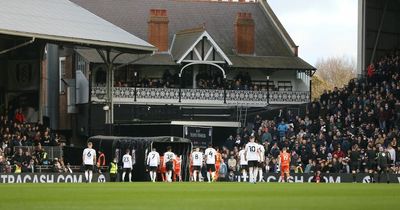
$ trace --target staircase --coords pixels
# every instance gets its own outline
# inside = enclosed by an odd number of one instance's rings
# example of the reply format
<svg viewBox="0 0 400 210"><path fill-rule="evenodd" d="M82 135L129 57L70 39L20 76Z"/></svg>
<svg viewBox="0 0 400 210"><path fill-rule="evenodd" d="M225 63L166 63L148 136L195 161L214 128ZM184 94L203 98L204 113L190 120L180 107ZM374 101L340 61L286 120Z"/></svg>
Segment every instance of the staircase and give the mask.
<svg viewBox="0 0 400 210"><path fill-rule="evenodd" d="M246 106L238 106L237 109L237 121L240 122L242 127L247 126L247 119L248 107Z"/></svg>

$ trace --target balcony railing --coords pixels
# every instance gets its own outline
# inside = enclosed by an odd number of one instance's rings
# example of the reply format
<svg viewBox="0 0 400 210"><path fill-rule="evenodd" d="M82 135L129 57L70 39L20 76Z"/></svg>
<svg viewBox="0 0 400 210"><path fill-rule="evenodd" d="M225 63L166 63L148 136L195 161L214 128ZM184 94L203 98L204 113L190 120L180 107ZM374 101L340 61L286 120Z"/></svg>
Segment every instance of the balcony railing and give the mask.
<svg viewBox="0 0 400 210"><path fill-rule="evenodd" d="M191 104L204 105L222 105L257 106L264 106L268 105L268 92L266 91L229 90L201 89L190 89L154 88L143 88L123 87L114 87L113 98L115 104L132 104L139 103L156 104L193 105ZM300 104L309 102L310 98L310 92L306 91L269 91L269 104ZM91 96L91 101L95 103L100 103L105 102L105 87L92 87Z"/></svg>

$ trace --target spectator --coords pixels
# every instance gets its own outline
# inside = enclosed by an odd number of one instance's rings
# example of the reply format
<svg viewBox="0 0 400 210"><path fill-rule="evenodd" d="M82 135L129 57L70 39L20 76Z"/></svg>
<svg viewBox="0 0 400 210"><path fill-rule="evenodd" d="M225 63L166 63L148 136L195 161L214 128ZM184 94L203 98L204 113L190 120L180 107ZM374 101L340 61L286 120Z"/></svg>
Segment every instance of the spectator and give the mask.
<svg viewBox="0 0 400 210"><path fill-rule="evenodd" d="M44 165L48 164L47 155L48 155L46 151L42 148L41 144L39 144L36 148L34 152L36 158L39 164L44 164Z"/></svg>
<svg viewBox="0 0 400 210"><path fill-rule="evenodd" d="M310 159L307 161L309 161L305 168L304 173L313 173L313 169L315 166L315 161L314 161Z"/></svg>
<svg viewBox="0 0 400 210"><path fill-rule="evenodd" d="M269 132L269 129L267 128L265 128L263 134L261 136L261 143L264 144L266 142L268 142L269 145L272 141L272 136Z"/></svg>
<svg viewBox="0 0 400 210"><path fill-rule="evenodd" d="M289 129L287 123L286 125L283 119L280 124L278 126L277 131L278 129L280 139L283 139L281 138L285 137L286 133L288 130Z"/></svg>
<svg viewBox="0 0 400 210"><path fill-rule="evenodd" d="M340 146L338 147L337 147L336 151L333 152L333 157L338 158L344 158L346 156L344 152L342 151Z"/></svg>
<svg viewBox="0 0 400 210"><path fill-rule="evenodd" d="M270 151L270 155L275 159L277 159L280 153L280 150L277 143L274 143L274 144Z"/></svg>
<svg viewBox="0 0 400 210"><path fill-rule="evenodd" d="M233 149L235 145L235 138L234 140L233 135L230 135L226 140L224 146L225 144L225 147L229 150L233 150Z"/></svg>
<svg viewBox="0 0 400 210"><path fill-rule="evenodd" d="M21 110L22 109L18 109L16 112L15 117L15 122L20 123L24 123L25 121L25 117Z"/></svg>
<svg viewBox="0 0 400 210"><path fill-rule="evenodd" d="M6 162L3 156L1 154L0 157L0 173L4 173L5 172Z"/></svg>
<svg viewBox="0 0 400 210"><path fill-rule="evenodd" d="M219 170L219 176L218 176L220 181L226 181L227 176L228 174L228 170L227 166L224 161L225 160L221 159L221 162Z"/></svg>
<svg viewBox="0 0 400 210"><path fill-rule="evenodd" d="M58 159L59 158L54 158L53 165L53 172L57 173L61 173L65 171L63 169L61 165L61 164Z"/></svg>
<svg viewBox="0 0 400 210"><path fill-rule="evenodd" d="M231 155L228 161L228 170L231 171L236 171L237 162L234 156L232 155Z"/></svg>

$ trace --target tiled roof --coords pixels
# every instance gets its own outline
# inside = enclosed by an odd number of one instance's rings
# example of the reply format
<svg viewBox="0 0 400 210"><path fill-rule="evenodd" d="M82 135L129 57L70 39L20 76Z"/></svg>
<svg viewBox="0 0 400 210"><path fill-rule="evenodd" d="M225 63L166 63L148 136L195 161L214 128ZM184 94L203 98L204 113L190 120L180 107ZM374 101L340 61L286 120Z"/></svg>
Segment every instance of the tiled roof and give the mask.
<svg viewBox="0 0 400 210"><path fill-rule="evenodd" d="M205 28L227 55L234 55L234 25L237 13L242 12L252 13L255 24L255 54L261 56L293 56L292 52L274 25L271 19L266 16L259 3L216 2L206 1L190 1L168 0L71 0L97 15L136 35L142 39L147 40L147 28L149 13L150 9L166 9L168 13L169 25L169 44L171 45L174 34L182 30L205 25Z"/></svg>

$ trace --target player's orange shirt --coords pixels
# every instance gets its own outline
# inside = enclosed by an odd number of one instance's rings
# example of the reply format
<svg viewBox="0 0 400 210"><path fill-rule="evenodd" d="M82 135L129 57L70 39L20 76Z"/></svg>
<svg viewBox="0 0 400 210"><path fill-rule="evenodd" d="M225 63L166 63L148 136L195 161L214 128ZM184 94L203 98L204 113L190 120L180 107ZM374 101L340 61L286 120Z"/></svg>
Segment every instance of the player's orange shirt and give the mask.
<svg viewBox="0 0 400 210"><path fill-rule="evenodd" d="M175 157L177 158L173 160L174 164L174 172L177 174L179 174L181 169L181 161L180 157Z"/></svg>
<svg viewBox="0 0 400 210"><path fill-rule="evenodd" d="M281 166L289 166L290 164L290 153L285 152L281 152L280 154L280 158Z"/></svg>
<svg viewBox="0 0 400 210"><path fill-rule="evenodd" d="M165 173L166 172L166 168L165 164L160 164L159 167L160 174L161 173ZM164 162L164 157L162 156L160 156L160 163L162 163Z"/></svg>
<svg viewBox="0 0 400 210"><path fill-rule="evenodd" d="M221 153L217 152L216 155L216 163L215 164L219 166L221 162L222 157Z"/></svg>

